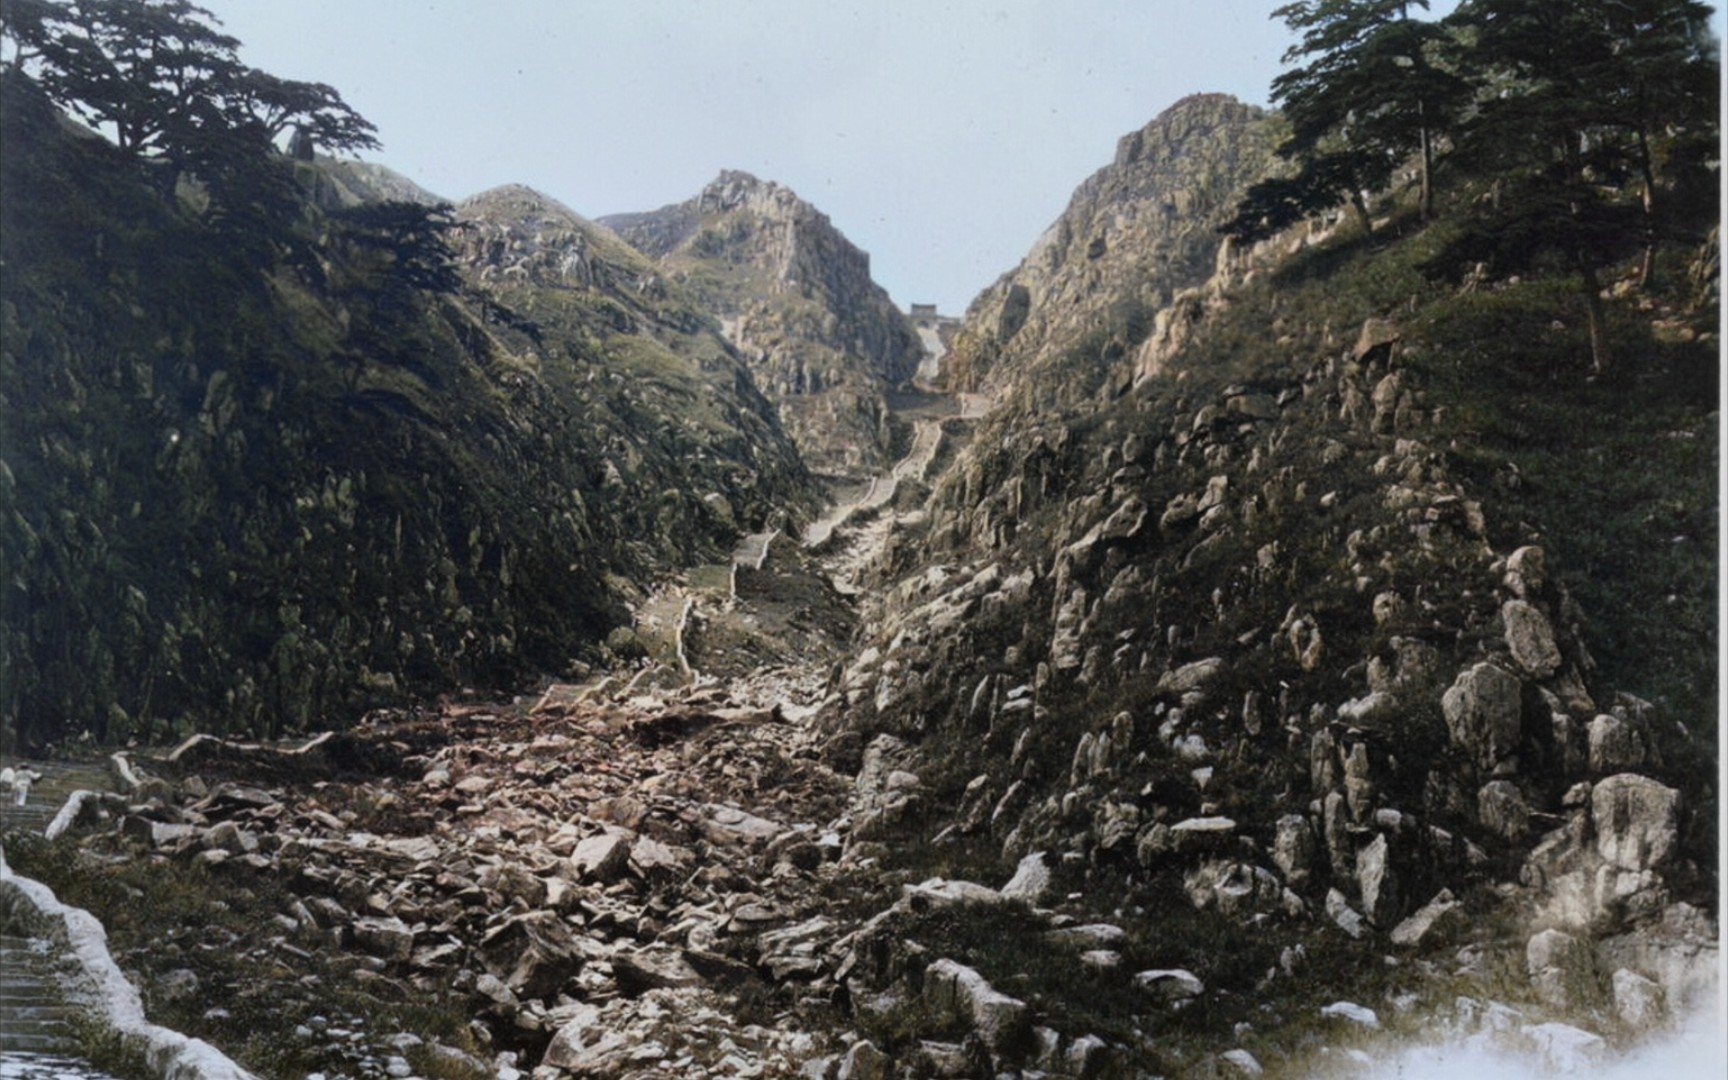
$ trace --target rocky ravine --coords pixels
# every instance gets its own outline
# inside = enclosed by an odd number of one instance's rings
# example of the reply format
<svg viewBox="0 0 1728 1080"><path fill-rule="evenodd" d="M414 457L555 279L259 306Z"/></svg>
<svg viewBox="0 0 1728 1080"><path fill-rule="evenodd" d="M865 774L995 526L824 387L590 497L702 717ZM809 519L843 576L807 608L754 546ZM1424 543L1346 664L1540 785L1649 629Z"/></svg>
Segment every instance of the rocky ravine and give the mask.
<svg viewBox="0 0 1728 1080"><path fill-rule="evenodd" d="M1305 1075L1366 1070L1389 1059L1386 1038L1441 1034L1526 1055L1550 1071L1584 1071L1712 997L1718 949L1707 848L1714 794L1690 729L1596 675L1580 610L1538 537L1507 542L1491 483L1464 467L1465 439L1431 391L1439 348L1404 292L1396 313L1335 308L1263 285L1309 238L1281 237L1251 267L1204 250L1204 229L1173 225L1183 255L1164 270L1131 255L1152 233L1079 244L1075 221L1149 223L1185 196L1221 208L1229 197L1189 164L1249 169L1259 117L1227 99L1196 98L1149 125L1084 189L1027 285L1025 318L1006 335L991 292L956 339L1001 403L969 440L922 442L888 502L856 514L818 548L772 538L758 568L692 572L662 607L679 649L618 648L613 671L500 704L458 696L418 712L386 712L296 754L200 740L143 767L157 777L103 804L64 847L19 846L14 863L58 874L74 862L122 885L107 896L124 964L206 1038L247 1049L284 1074L678 1076ZM564 274L558 243L498 249L528 274ZM126 888L192 911L158 941ZM1152 311L1113 323L1125 290Z"/></svg>

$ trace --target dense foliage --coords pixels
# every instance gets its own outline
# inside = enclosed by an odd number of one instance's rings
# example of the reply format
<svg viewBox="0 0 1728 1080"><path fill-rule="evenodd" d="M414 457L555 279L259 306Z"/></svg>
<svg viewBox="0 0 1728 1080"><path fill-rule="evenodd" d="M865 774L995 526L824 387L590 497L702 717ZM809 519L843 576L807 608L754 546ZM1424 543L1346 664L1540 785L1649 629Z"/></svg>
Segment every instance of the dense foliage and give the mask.
<svg viewBox="0 0 1728 1080"><path fill-rule="evenodd" d="M772 506L797 506L808 480L760 396L705 322L680 300L588 288L561 291L572 317L557 335L467 278L457 251L464 226L449 206L331 198L332 163L284 152L272 139L295 125L326 147L369 145L371 129L321 89L267 77L233 63L234 43L183 2L4 3L0 251L0 748L27 748L74 738L163 740L197 730L265 736L349 723L369 706L473 685L502 689L569 670L624 619L630 585L670 565L715 558ZM173 72L155 66L178 49Z"/></svg>
<svg viewBox="0 0 1728 1080"><path fill-rule="evenodd" d="M1577 277L1589 320L1594 366L1599 371L1609 363L1601 271L1630 244L1642 244L1641 282L1649 282L1659 241L1673 232L1664 194L1684 184L1716 144L1717 58L1706 6L1693 0L1468 0L1442 21L1417 21L1408 9L1428 7L1423 0L1299 0L1273 12L1303 36L1284 59L1304 62L1276 78L1271 92L1292 126L1279 155L1296 163L1295 172L1267 177L1249 189L1221 231L1240 241L1254 242L1343 203L1353 207L1364 231L1372 230L1369 193L1384 190L1413 157L1423 217L1433 214L1436 159L1455 161L1456 183L1487 188L1484 198L1455 203L1468 228L1434 265L1451 273L1478 266L1485 272L1519 272L1552 253Z"/></svg>

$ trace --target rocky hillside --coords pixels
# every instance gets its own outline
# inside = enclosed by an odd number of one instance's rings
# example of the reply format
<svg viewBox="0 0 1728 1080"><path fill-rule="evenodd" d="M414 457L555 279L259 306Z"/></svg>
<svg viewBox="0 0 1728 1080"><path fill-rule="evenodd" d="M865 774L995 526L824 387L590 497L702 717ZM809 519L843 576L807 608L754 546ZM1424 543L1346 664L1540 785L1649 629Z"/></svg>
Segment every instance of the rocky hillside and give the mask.
<svg viewBox="0 0 1728 1080"><path fill-rule="evenodd" d="M1397 1072L1399 1042L1444 1039L1581 1075L1717 1000L1718 259L1713 176L1667 174L1665 234L1606 233L1601 291L1552 261L1447 269L1467 210L1495 203L1499 177L1451 174L1427 217L1410 190L1376 192L1367 229L1323 217L1236 251L1215 230L1268 163L1276 122L1222 95L1190 97L1126 139L1022 264L972 304L948 364L966 403L917 401L919 440L806 546L793 538L811 487L771 407L859 442L805 445L826 471L887 464L882 390L912 371L893 319L873 320L865 261L785 189L728 173L694 202L598 227L535 191L507 186L464 202L445 233L399 204L342 204L388 178L351 174L261 268L47 115L8 111L5 191L4 345L0 539L18 558L4 596L6 714L61 721L111 699L110 739L165 713L274 731L367 692L519 678L520 696L455 691L290 747L195 736L172 751L116 755L117 794L78 799L55 838L7 838L6 860L108 919L114 948L163 1016L273 1075L488 1077L1297 1077ZM668 647L645 656L592 645L655 573L700 559L646 596ZM449 238L450 264L428 259L422 227Z"/></svg>
<svg viewBox="0 0 1728 1080"><path fill-rule="evenodd" d="M879 600L829 706L836 766L908 773L878 809L884 859L912 871L998 882L1029 858L1049 866L1091 935L1071 950L970 936L934 908L860 973L853 1000L908 1001L939 962L972 965L994 992L1100 1033L1129 1061L1170 1066L1163 1040L1201 1028L1283 1059L1314 1024L1317 993L1371 995L1376 1008L1469 994L1519 995L1533 1014L1577 1019L1608 1002L1627 1026L1652 980L1677 1010L1708 999L1714 953L1716 760L1711 615L1715 367L1710 305L1690 308L1685 289L1618 311L1617 342L1634 364L1604 385L1589 380L1586 332L1555 284L1511 279L1454 286L1425 272L1446 227L1420 228L1395 197L1375 238L1291 232L1247 255L1227 253L1202 222L1232 201L1225 170L1251 175L1265 147L1263 120L1226 98L1191 98L1127 140L1023 265L975 302L959 337L1002 402L917 515L902 517L878 573ZM1605 627L1634 625L1646 648L1596 656ZM1096 1006L1063 999L1066 975L1028 981L1025 971L1067 965ZM1198 1013L1169 1006L1201 994Z"/></svg>
<svg viewBox="0 0 1728 1080"><path fill-rule="evenodd" d="M812 470L855 477L881 468L893 439L884 393L914 377L923 352L916 331L870 275L869 258L846 239L825 216L784 186L727 170L693 199L650 212L606 217L600 222L658 261L664 273L720 316L725 334L740 351Z"/></svg>
<svg viewBox="0 0 1728 1080"><path fill-rule="evenodd" d="M457 224L459 266L449 265L440 224L406 202L341 209L357 194L410 190L346 171L295 165L301 185L329 209L288 202L289 225L243 233L200 215L195 198L166 199L113 147L66 124L9 73L5 129L0 478L0 534L9 563L0 636L0 712L6 743L32 745L80 736L160 738L194 728L267 734L342 722L367 704L477 683L504 686L606 657L599 646L641 584L673 567L723 556L740 533L799 513L809 497L807 473L735 352L677 289L651 287L655 274L637 253L530 192L502 191L470 202Z"/></svg>
<svg viewBox="0 0 1728 1080"><path fill-rule="evenodd" d="M970 306L950 363L952 385L959 390L1005 389L1013 372L1013 387L1036 398L1020 403L1070 406L1094 394L1118 394L1130 383L1138 367L1121 359L1171 329L1155 321L1178 315L1177 295L1207 280L1220 251L1215 227L1229 216L1239 190L1266 171L1276 139L1274 124L1262 111L1220 94L1187 97L1119 141L1114 161L1091 176L1075 191L1066 210L1043 234L1019 265L988 288Z"/></svg>

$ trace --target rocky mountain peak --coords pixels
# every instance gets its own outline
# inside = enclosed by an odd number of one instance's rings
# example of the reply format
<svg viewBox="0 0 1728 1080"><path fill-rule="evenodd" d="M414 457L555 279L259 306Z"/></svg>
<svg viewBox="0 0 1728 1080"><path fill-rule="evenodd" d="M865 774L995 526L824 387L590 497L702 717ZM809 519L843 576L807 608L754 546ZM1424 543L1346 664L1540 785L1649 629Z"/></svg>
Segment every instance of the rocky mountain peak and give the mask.
<svg viewBox="0 0 1728 1080"><path fill-rule="evenodd" d="M869 256L845 237L826 216L787 187L737 170L725 170L692 199L651 212L609 216L600 222L658 263L667 276L692 290L722 321L723 331L748 362L758 383L778 407L782 421L815 471L840 475L861 475L880 467L893 437L885 401L887 390L912 378L924 353L915 328L871 276Z"/></svg>
<svg viewBox="0 0 1728 1080"><path fill-rule="evenodd" d="M1134 377L1133 365L1123 360L1153 333L1156 314L1184 290L1200 288L1212 275L1221 241L1215 231L1241 187L1265 171L1275 140L1264 112L1222 93L1187 96L1119 141L1114 160L1079 185L1062 215L1042 234L1022 262L981 294L968 311L969 328L957 343L951 370L955 388L1011 390L1069 403L1121 388Z"/></svg>
<svg viewBox="0 0 1728 1080"><path fill-rule="evenodd" d="M814 208L799 198L792 190L772 181L764 181L747 171L726 169L707 185L697 197L699 211L724 213L749 207L759 212L783 212L793 210L801 210L814 214Z"/></svg>

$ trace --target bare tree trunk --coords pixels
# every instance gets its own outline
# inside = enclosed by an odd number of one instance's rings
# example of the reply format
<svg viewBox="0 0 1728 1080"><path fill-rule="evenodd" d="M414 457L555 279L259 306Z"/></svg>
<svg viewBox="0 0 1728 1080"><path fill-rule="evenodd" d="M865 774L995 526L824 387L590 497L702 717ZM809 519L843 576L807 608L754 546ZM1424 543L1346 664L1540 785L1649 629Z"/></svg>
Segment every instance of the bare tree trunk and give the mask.
<svg viewBox="0 0 1728 1080"><path fill-rule="evenodd" d="M1365 236L1372 236L1373 232L1372 222L1365 199L1360 191L1352 191L1350 195L1350 204L1360 223Z"/></svg>
<svg viewBox="0 0 1728 1080"><path fill-rule="evenodd" d="M1656 214L1655 180L1651 153L1645 128L1641 123L1637 130L1638 159L1643 189L1641 198L1645 244L1639 271L1638 284L1641 289L1653 288L1655 277L1655 260L1658 237Z"/></svg>
<svg viewBox="0 0 1728 1080"><path fill-rule="evenodd" d="M1599 376L1610 370L1611 358L1607 332L1605 307L1601 297L1601 285L1595 269L1583 256L1582 252L1575 250L1575 262L1581 276L1586 312L1587 326L1591 352L1591 366L1592 376Z"/></svg>

